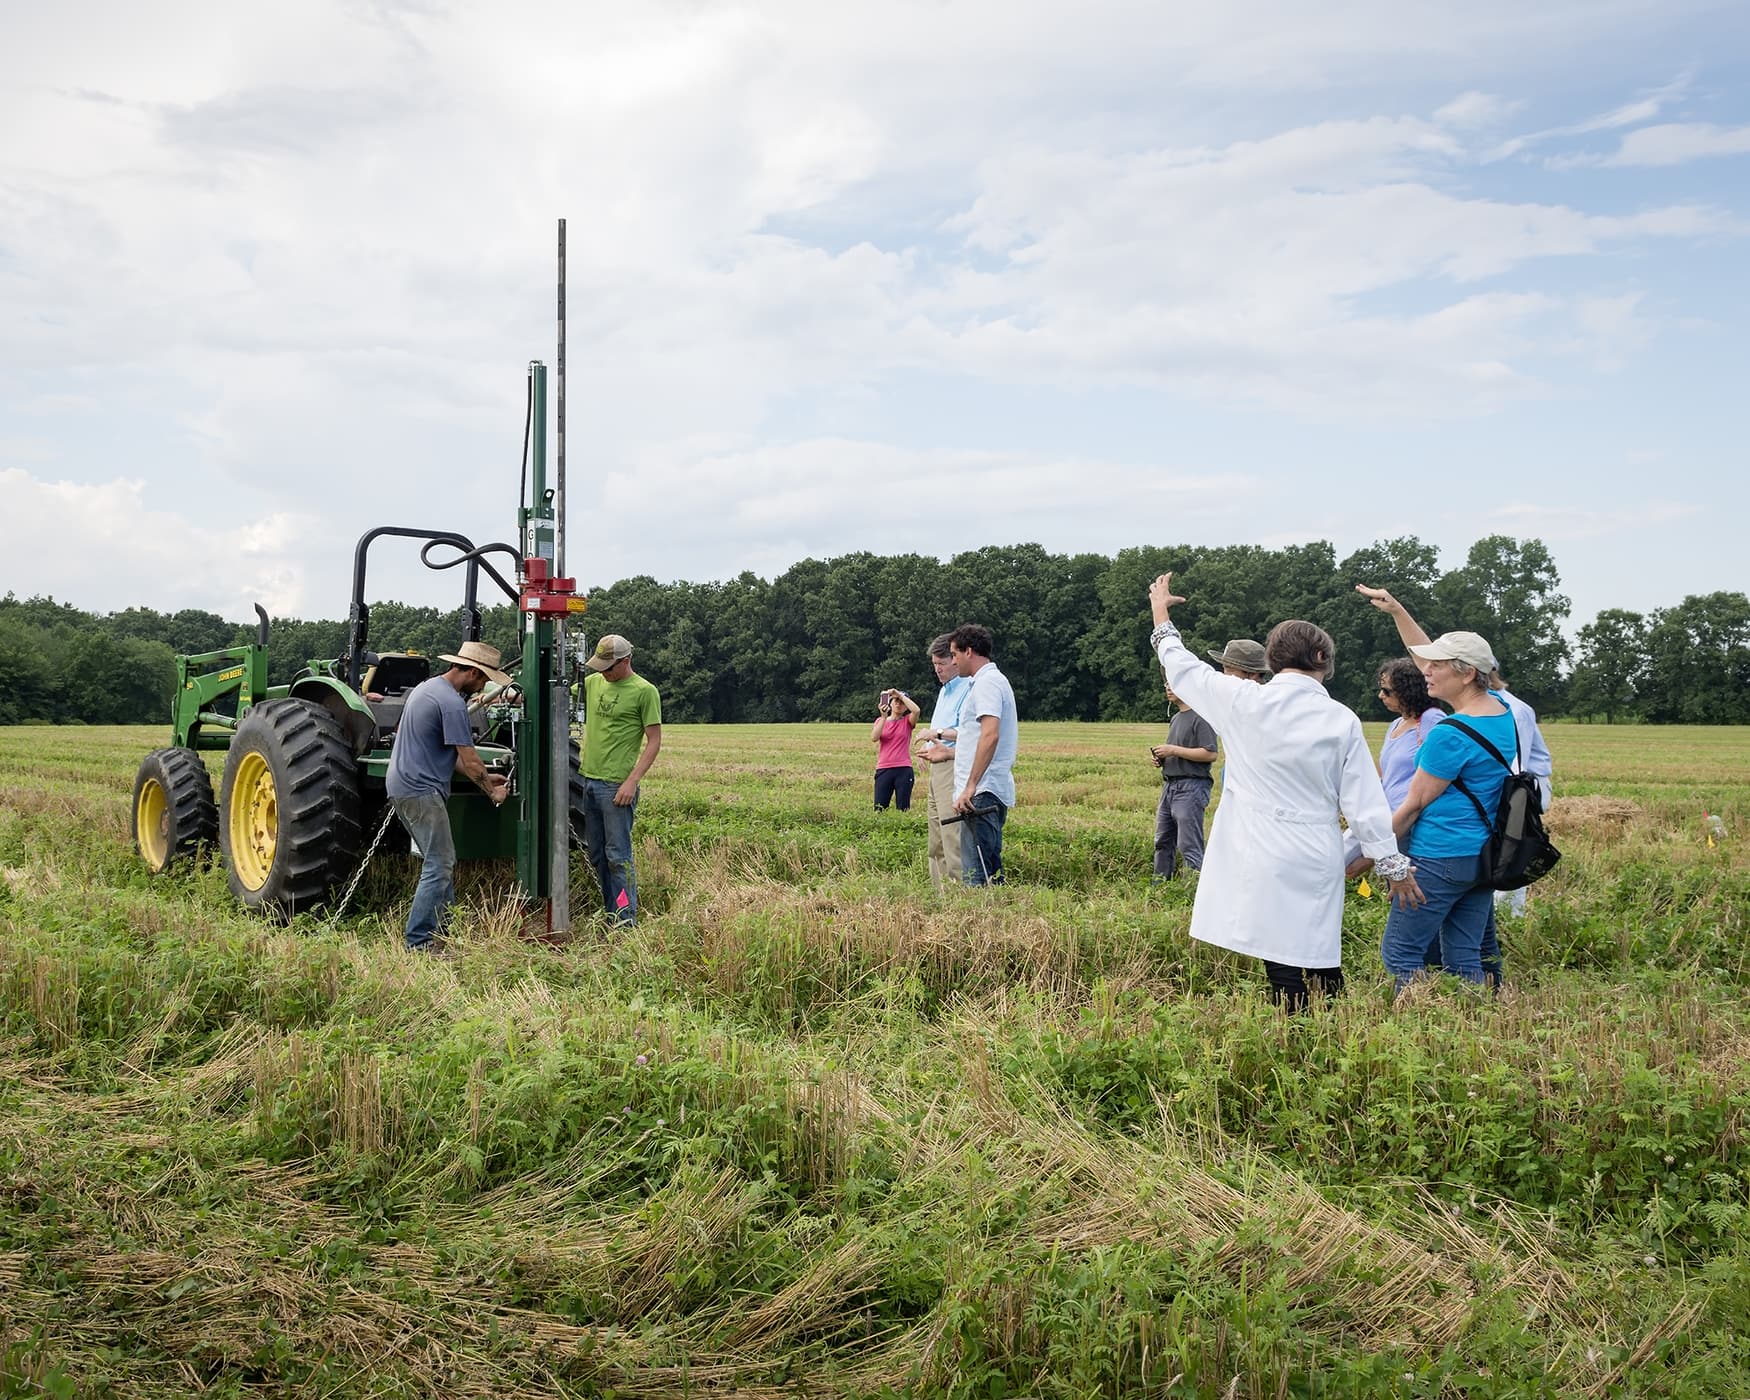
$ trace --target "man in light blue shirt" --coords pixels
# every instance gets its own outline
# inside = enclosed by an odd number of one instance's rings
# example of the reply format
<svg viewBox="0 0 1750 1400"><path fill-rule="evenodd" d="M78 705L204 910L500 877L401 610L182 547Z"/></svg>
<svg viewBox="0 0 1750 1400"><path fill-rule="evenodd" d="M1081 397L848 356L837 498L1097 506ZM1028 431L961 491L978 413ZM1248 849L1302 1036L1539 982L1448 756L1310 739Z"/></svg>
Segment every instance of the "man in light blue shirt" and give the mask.
<svg viewBox="0 0 1750 1400"><path fill-rule="evenodd" d="M933 884L939 889L959 873L960 833L951 833L940 824L953 811L955 738L959 723L961 703L972 682L957 673L951 651L951 634L943 634L930 643L929 658L941 686L927 731L922 736L920 755L928 766L927 815L929 873ZM956 853L951 863L948 852Z"/></svg>
<svg viewBox="0 0 1750 1400"><path fill-rule="evenodd" d="M957 672L972 681L961 705L954 760L955 811L964 818L962 842L963 879L970 887L1003 883L1002 840L1006 814L1016 799L1012 768L1018 745L1018 719L1012 687L991 659L993 642L990 630L975 623L956 628L949 641Z"/></svg>
<svg viewBox="0 0 1750 1400"><path fill-rule="evenodd" d="M1520 768L1537 778L1544 812L1548 812L1553 796L1553 761L1533 708L1509 691L1497 665L1488 680L1488 686L1513 715L1518 736ZM1523 916L1527 900L1526 886L1512 891L1497 891L1495 901L1497 910Z"/></svg>

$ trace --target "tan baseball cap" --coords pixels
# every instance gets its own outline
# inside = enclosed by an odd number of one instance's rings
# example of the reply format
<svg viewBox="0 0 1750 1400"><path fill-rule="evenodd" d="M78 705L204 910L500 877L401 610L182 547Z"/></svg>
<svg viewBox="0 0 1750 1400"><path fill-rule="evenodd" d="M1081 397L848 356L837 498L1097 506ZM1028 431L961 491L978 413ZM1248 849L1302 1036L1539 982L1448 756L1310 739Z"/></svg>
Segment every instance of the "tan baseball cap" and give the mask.
<svg viewBox="0 0 1750 1400"><path fill-rule="evenodd" d="M606 634L600 638L591 656L584 663L585 669L599 673L605 671L620 661L633 655L633 647L625 637L615 634Z"/></svg>

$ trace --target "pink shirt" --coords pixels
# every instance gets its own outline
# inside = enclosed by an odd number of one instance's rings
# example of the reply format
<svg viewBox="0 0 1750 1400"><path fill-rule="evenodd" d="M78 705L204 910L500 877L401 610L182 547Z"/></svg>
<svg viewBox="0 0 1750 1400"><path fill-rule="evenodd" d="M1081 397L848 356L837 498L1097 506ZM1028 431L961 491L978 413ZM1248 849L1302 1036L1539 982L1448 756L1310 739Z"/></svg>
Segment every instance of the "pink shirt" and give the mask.
<svg viewBox="0 0 1750 1400"><path fill-rule="evenodd" d="M909 750L911 733L915 726L915 720L907 714L896 718L890 718L884 722L878 749L877 768L912 767L912 762Z"/></svg>

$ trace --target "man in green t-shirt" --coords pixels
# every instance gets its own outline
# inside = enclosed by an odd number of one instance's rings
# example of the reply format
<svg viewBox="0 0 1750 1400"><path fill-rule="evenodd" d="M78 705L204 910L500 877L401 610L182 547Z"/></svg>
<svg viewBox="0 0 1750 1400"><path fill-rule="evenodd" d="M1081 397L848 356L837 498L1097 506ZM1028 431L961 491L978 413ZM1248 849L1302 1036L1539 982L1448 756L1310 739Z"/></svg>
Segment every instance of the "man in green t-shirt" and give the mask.
<svg viewBox="0 0 1750 1400"><path fill-rule="evenodd" d="M585 665L582 702L586 721L579 768L583 779L585 840L610 917L625 924L634 923L637 901L631 835L640 782L654 762L661 748L661 704L658 688L632 671L632 646L622 635L603 635Z"/></svg>

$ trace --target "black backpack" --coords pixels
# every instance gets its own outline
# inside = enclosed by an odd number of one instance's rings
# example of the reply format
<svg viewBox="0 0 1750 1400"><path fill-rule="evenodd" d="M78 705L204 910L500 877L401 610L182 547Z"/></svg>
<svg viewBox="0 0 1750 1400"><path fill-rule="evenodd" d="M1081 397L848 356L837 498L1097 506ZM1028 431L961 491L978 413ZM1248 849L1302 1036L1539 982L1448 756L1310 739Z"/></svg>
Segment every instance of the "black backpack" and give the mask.
<svg viewBox="0 0 1750 1400"><path fill-rule="evenodd" d="M1458 777L1451 784L1469 799L1491 834L1482 849L1478 885L1498 890L1517 890L1543 877L1560 861L1561 853L1551 842L1542 823L1542 793L1537 778L1512 764L1478 731L1452 715L1442 721L1463 731L1508 770L1492 823L1479 800ZM1518 751L1517 724L1515 719L1515 755Z"/></svg>

